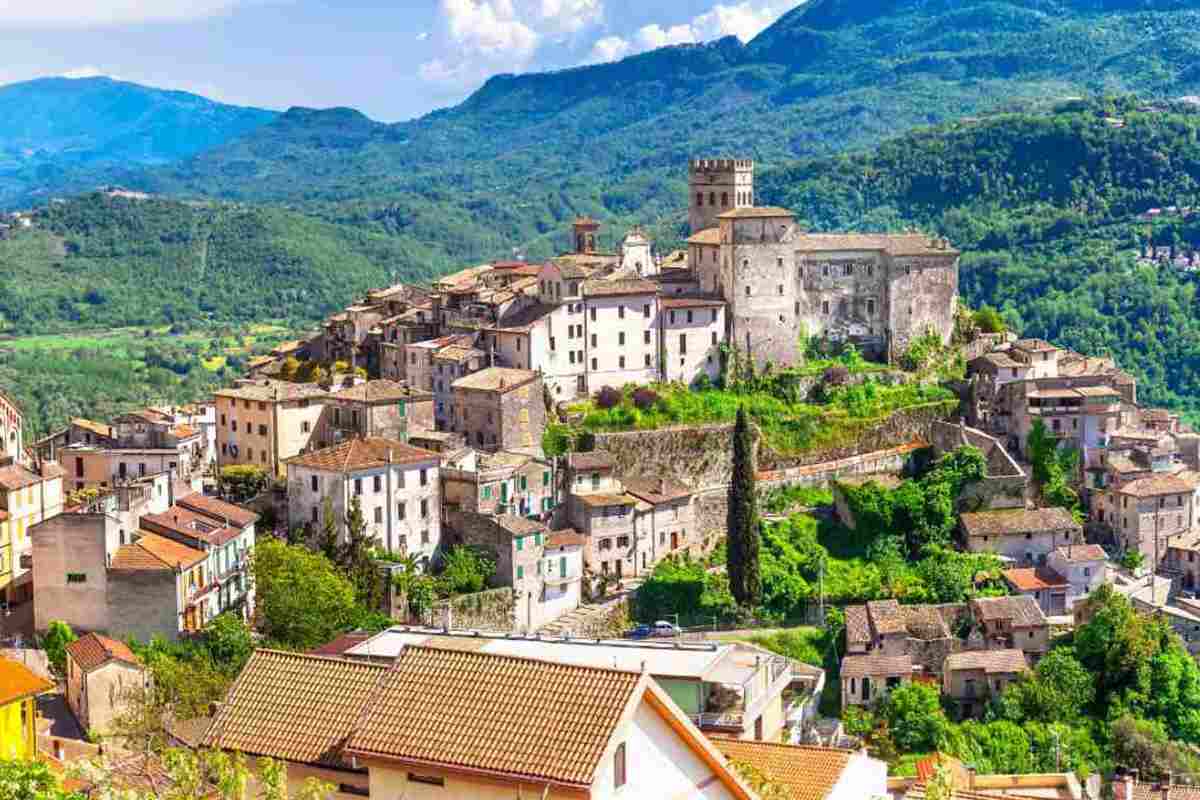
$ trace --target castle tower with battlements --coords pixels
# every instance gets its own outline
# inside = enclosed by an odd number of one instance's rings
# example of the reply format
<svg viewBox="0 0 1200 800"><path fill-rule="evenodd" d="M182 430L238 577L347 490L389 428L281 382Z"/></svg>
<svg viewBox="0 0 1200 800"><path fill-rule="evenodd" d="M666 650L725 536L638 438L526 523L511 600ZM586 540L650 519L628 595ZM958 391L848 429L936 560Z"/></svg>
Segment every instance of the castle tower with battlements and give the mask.
<svg viewBox="0 0 1200 800"><path fill-rule="evenodd" d="M717 216L733 209L754 207L754 187L753 182L754 164L753 160L737 159L694 159L689 164L689 184L690 188L689 221L692 234L717 226Z"/></svg>

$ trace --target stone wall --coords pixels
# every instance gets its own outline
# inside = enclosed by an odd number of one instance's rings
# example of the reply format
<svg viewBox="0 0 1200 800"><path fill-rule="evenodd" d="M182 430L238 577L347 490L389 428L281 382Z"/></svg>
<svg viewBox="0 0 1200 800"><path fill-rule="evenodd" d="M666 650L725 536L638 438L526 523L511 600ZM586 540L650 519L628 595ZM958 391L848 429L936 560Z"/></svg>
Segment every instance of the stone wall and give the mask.
<svg viewBox="0 0 1200 800"><path fill-rule="evenodd" d="M920 458L928 447L924 441L914 440L900 446L805 466L790 467L779 470L760 471L758 475L758 488L761 493L777 488L794 485L821 486L843 476L885 473L902 473L910 470L914 461Z"/></svg>
<svg viewBox="0 0 1200 800"><path fill-rule="evenodd" d="M506 633L515 630L514 618L515 604L512 587L503 587L477 593L457 596L441 604L437 610L431 613L431 623L440 627L445 626L445 618L447 607L450 613L450 627L454 630L476 630Z"/></svg>
<svg viewBox="0 0 1200 800"><path fill-rule="evenodd" d="M605 451L613 456L616 474L624 478L665 478L677 481L696 492L725 487L732 470L732 424L689 427L685 426L648 431L601 433L595 434L595 449Z"/></svg>

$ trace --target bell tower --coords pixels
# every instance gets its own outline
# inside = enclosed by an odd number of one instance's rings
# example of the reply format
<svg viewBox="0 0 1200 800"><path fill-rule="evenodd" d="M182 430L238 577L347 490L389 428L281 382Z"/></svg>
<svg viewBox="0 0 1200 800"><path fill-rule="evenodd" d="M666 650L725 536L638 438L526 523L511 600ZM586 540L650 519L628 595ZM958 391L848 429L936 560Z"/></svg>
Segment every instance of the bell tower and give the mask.
<svg viewBox="0 0 1200 800"><path fill-rule="evenodd" d="M754 188L753 183L754 161L744 159L697 159L689 162L689 219L690 231L693 236L703 230L717 226L717 217L721 214L736 208L754 207Z"/></svg>
<svg viewBox="0 0 1200 800"><path fill-rule="evenodd" d="M587 216L582 216L575 219L573 224L574 238L574 253L579 254L593 254L597 252L597 242L600 225L597 221Z"/></svg>

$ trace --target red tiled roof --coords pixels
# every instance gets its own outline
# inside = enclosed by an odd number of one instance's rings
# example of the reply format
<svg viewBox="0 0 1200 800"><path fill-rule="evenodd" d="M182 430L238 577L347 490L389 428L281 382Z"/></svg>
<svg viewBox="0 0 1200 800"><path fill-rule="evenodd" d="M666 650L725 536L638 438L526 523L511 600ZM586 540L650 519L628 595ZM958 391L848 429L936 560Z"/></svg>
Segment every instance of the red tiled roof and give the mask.
<svg viewBox="0 0 1200 800"><path fill-rule="evenodd" d="M572 529L564 529L566 530L555 531L549 534L546 538L546 546L550 548L580 546L586 544L587 539L583 534L579 533Z"/></svg>
<svg viewBox="0 0 1200 800"><path fill-rule="evenodd" d="M122 642L94 633L89 633L67 645L66 650L71 659L85 672L89 672L114 660L137 666L141 665L140 659Z"/></svg>
<svg viewBox="0 0 1200 800"><path fill-rule="evenodd" d="M1003 574L1007 582L1020 592L1038 591L1046 589L1067 587L1070 583L1054 570L1044 566L1032 568L1017 568L1005 570Z"/></svg>
<svg viewBox="0 0 1200 800"><path fill-rule="evenodd" d="M147 530L160 534L166 531L172 531L216 547L224 545L241 534L241 527L226 526L223 520L216 520L208 515L177 504L161 514L145 515L141 517L141 526Z"/></svg>
<svg viewBox="0 0 1200 800"><path fill-rule="evenodd" d="M386 466L390 463L400 465L432 461L440 463L440 455L434 452L420 449L399 441L381 438L363 438L350 440L328 448L290 458L285 462L290 465L344 473Z"/></svg>
<svg viewBox="0 0 1200 800"><path fill-rule="evenodd" d="M340 635L331 641L309 651L307 655L322 656L339 656L372 637L370 633L350 632Z"/></svg>
<svg viewBox="0 0 1200 800"><path fill-rule="evenodd" d="M52 690L54 686L51 682L39 676L20 663L6 658L0 658L0 707Z"/></svg>
<svg viewBox="0 0 1200 800"><path fill-rule="evenodd" d="M181 497L176 501L177 505L220 521L227 520L234 525L243 528L255 522L260 518L258 514L241 506L226 502L218 498L207 496L197 492Z"/></svg>

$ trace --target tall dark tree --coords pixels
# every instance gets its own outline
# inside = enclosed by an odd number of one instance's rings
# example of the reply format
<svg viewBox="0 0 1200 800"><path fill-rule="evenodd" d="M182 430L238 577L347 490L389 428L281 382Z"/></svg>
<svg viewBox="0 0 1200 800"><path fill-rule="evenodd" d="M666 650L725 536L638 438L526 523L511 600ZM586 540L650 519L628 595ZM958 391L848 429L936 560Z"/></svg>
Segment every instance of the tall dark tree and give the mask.
<svg viewBox="0 0 1200 800"><path fill-rule="evenodd" d="M371 610L379 609L382 601L382 586L380 574L372 554L376 541L369 533L359 498L355 494L345 516L346 538L339 548L336 562L346 576L355 587L355 593L359 603Z"/></svg>
<svg viewBox="0 0 1200 800"><path fill-rule="evenodd" d="M731 592L738 603L746 608L760 605L762 592L759 554L761 542L756 500L756 485L754 439L744 406L738 412L734 435L733 469L728 498L727 525L727 568Z"/></svg>

